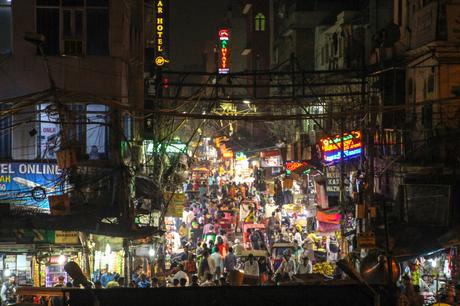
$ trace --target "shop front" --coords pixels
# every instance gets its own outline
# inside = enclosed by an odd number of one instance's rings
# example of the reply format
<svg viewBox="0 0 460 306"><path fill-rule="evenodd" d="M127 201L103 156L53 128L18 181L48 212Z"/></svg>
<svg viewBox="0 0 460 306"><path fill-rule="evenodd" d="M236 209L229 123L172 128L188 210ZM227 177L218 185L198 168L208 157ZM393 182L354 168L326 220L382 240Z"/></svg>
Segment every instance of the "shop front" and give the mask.
<svg viewBox="0 0 460 306"><path fill-rule="evenodd" d="M24 230L8 231L4 230L2 233L2 242L0 242L0 273L4 281L9 275L16 275L18 284L25 285L43 287L52 287L57 283L59 276L67 277L63 269L64 264L70 260L80 263L82 258L81 245L79 239L78 232L71 232L48 230Z"/></svg>
<svg viewBox="0 0 460 306"><path fill-rule="evenodd" d="M449 248L432 253L428 255L421 256L401 262L400 265L402 274L401 283L406 278L410 279L413 285L419 288L420 292L424 300L424 305L431 305L442 300L444 301L449 299L449 295L453 295L454 287L452 280L452 269L456 256L457 248Z"/></svg>

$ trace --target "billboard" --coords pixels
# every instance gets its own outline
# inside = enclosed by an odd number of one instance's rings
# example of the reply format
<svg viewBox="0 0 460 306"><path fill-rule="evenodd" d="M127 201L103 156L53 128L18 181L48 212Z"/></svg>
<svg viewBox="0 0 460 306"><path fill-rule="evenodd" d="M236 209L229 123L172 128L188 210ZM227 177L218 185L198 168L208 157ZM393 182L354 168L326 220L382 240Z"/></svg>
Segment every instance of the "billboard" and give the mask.
<svg viewBox="0 0 460 306"><path fill-rule="evenodd" d="M62 194L63 188L63 179L62 170L54 163L25 163L13 162L11 163L0 163L0 203L6 203L18 206L28 206L45 210L49 210L48 196Z"/></svg>

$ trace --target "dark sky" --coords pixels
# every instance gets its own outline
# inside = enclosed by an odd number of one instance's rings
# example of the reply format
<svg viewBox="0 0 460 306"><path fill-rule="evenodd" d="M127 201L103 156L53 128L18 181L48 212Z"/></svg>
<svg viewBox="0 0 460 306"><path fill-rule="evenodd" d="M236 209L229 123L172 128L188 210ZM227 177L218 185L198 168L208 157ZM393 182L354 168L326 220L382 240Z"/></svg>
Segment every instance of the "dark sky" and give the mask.
<svg viewBox="0 0 460 306"><path fill-rule="evenodd" d="M171 69L177 70L182 69L184 65L202 64L202 53L204 49L206 41L217 37L217 33L220 22L225 18L229 0L174 0L170 2L170 28L170 51Z"/></svg>

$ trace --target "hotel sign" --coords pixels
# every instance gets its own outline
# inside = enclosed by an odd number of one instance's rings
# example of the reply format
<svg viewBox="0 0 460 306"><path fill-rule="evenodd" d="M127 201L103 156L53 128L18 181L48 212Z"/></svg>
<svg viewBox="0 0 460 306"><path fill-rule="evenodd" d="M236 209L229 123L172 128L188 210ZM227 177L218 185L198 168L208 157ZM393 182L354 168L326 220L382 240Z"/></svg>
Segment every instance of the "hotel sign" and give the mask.
<svg viewBox="0 0 460 306"><path fill-rule="evenodd" d="M167 25L168 27L167 18L167 4L166 6L168 0L154 0L155 7L155 15L153 18L155 25L154 29L155 33L155 65L160 67L164 65L170 61L166 58L167 36Z"/></svg>
<svg viewBox="0 0 460 306"><path fill-rule="evenodd" d="M225 74L229 73L229 43L230 33L229 29L221 29L218 34L219 34L220 51L219 58L219 68L218 70L219 74Z"/></svg>

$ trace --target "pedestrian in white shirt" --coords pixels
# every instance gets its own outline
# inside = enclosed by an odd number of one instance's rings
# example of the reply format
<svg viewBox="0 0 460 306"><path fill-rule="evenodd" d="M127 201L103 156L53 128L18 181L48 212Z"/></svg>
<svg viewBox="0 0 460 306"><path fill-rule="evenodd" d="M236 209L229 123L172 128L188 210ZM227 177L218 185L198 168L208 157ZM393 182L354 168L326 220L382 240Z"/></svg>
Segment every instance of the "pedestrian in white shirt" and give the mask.
<svg viewBox="0 0 460 306"><path fill-rule="evenodd" d="M311 274L312 272L312 264L308 256L303 256L301 260L298 265L297 272L297 274L303 275L306 274Z"/></svg>
<svg viewBox="0 0 460 306"><path fill-rule="evenodd" d="M214 275L217 280L221 277L220 276L223 272L223 261L221 256L219 252L217 247L215 245L212 250L212 255L210 256L213 260L215 264L215 270L212 274Z"/></svg>
<svg viewBox="0 0 460 306"><path fill-rule="evenodd" d="M178 264L180 265L178 267L179 271L175 273L173 277L173 282L175 278L176 279L179 281L183 278L184 279L186 279L186 286L188 286L189 282L189 278L187 274L188 273L183 272L184 268L183 264Z"/></svg>
<svg viewBox="0 0 460 306"><path fill-rule="evenodd" d="M258 263L254 258L253 254L249 254L248 256L248 260L245 262L244 267L244 273L245 275L254 276L259 276L259 267Z"/></svg>

